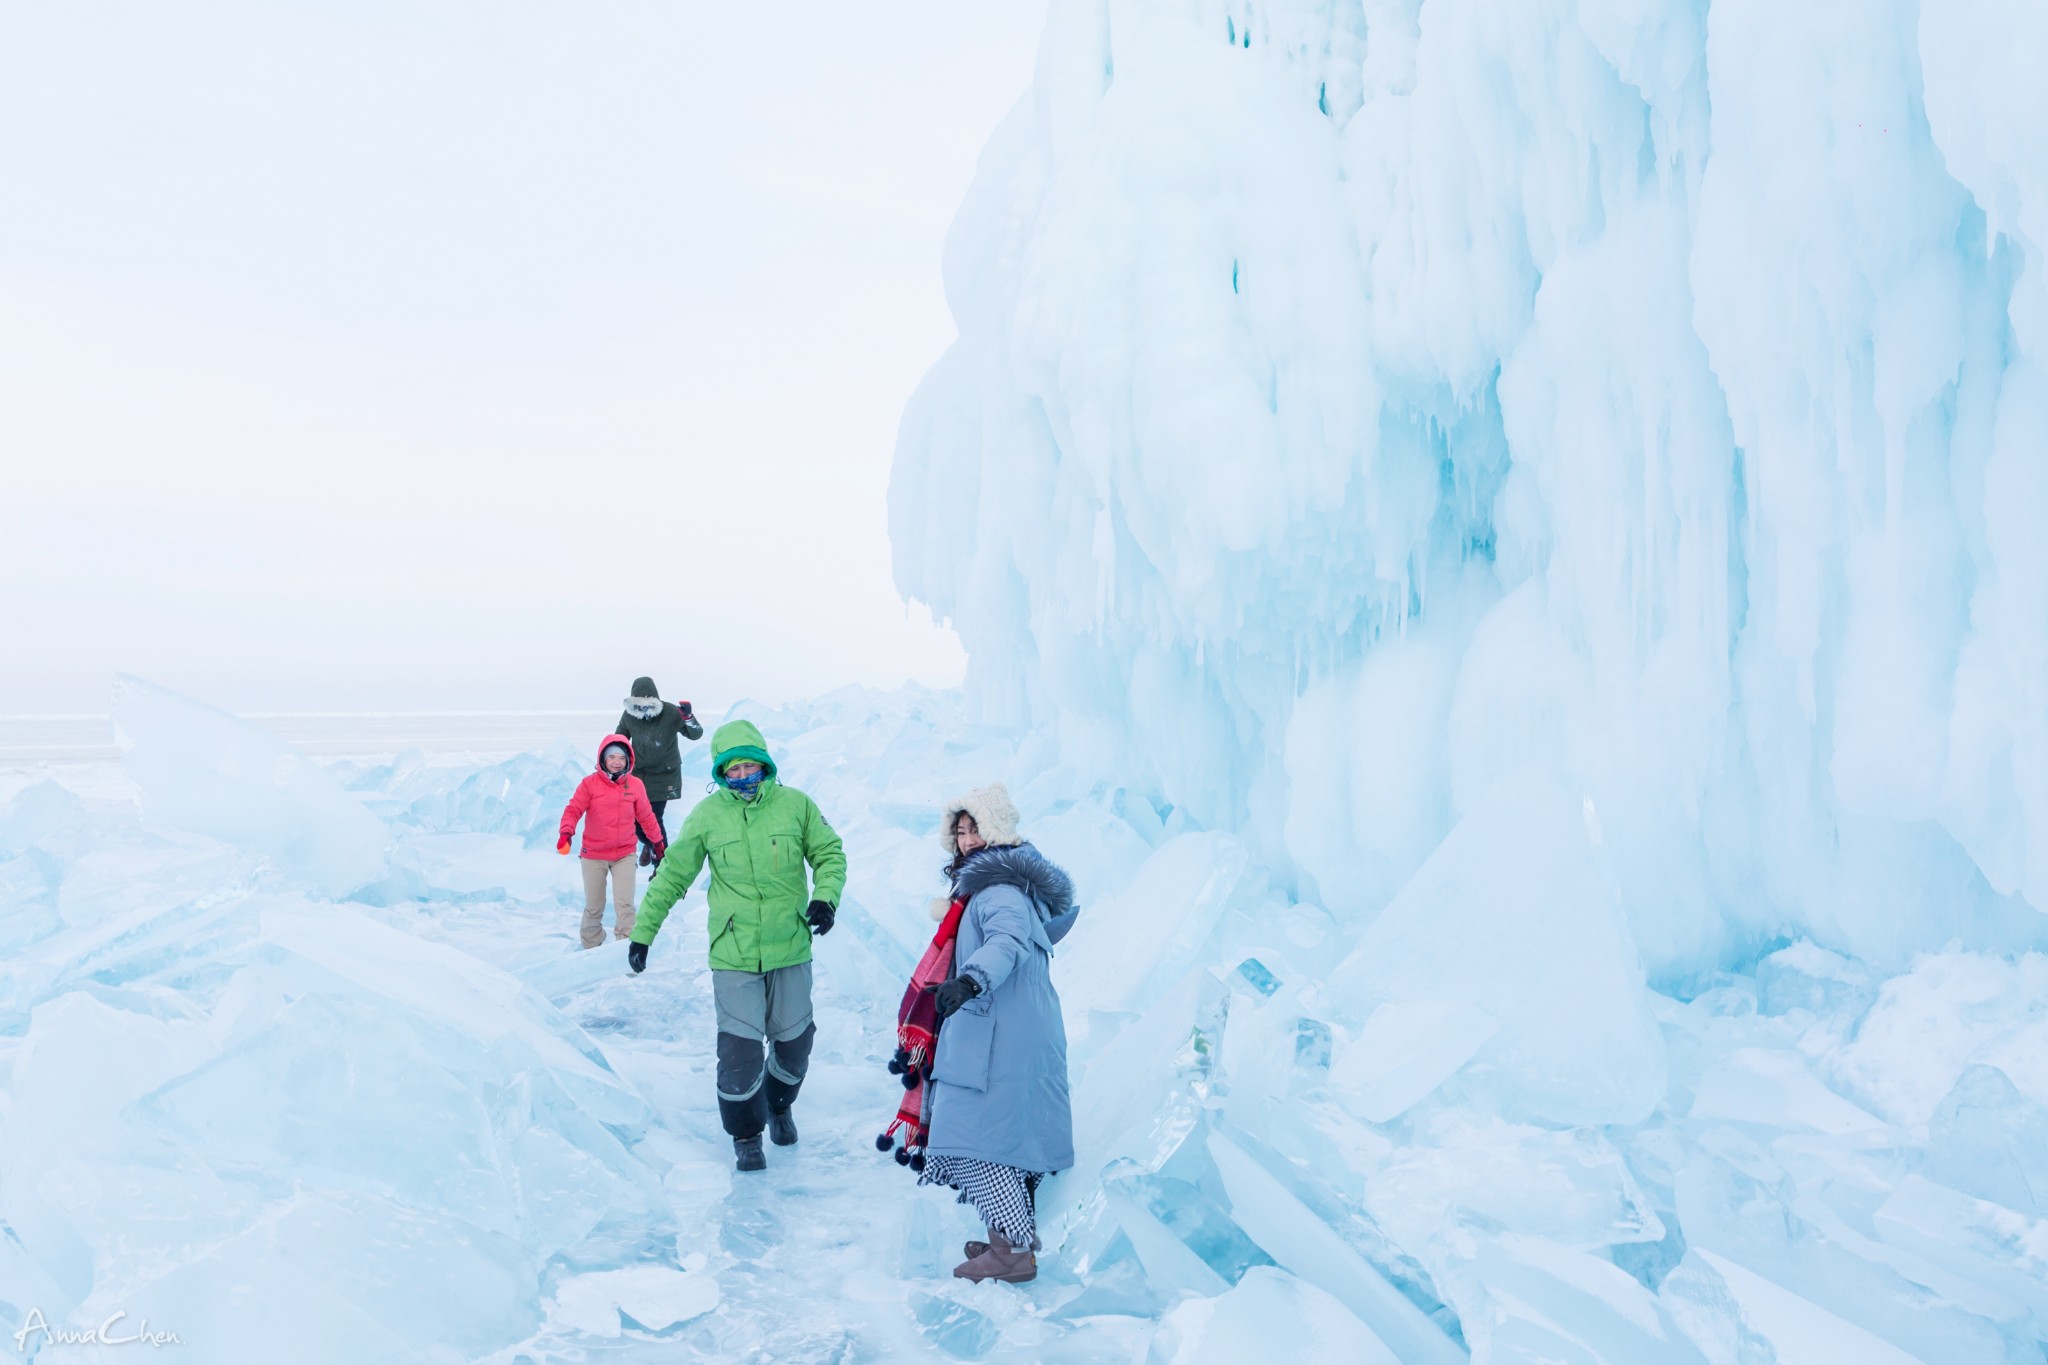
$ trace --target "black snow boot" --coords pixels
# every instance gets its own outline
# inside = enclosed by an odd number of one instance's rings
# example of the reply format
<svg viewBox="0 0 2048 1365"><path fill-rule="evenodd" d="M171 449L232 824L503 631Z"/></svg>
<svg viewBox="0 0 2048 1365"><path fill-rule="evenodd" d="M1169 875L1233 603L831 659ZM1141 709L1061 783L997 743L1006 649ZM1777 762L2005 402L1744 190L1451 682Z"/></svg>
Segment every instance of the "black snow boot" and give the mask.
<svg viewBox="0 0 2048 1365"><path fill-rule="evenodd" d="M790 1110L786 1109L778 1110L770 1109L767 1130L771 1139L776 1145L787 1146L795 1144L798 1140L798 1133Z"/></svg>
<svg viewBox="0 0 2048 1365"><path fill-rule="evenodd" d="M733 1101L720 1096L718 1105L724 1130L735 1139L758 1138L765 1126L769 1110L759 1091L745 1100Z"/></svg>
<svg viewBox="0 0 2048 1365"><path fill-rule="evenodd" d="M739 1171L746 1172L765 1170L767 1164L763 1150L759 1134L749 1137L734 1138L734 1147L736 1159L736 1167Z"/></svg>

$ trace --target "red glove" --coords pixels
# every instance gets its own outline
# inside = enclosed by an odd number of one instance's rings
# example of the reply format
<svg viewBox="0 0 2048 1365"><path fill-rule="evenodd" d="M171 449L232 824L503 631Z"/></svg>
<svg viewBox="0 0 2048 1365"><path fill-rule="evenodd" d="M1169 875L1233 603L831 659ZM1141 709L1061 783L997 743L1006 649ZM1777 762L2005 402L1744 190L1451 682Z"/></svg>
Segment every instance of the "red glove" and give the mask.
<svg viewBox="0 0 2048 1365"><path fill-rule="evenodd" d="M562 835L557 846L557 853L561 855L566 855L570 853L571 847L571 840L569 835Z"/></svg>
<svg viewBox="0 0 2048 1365"><path fill-rule="evenodd" d="M654 862L658 865L665 855L666 851L666 844L657 844L650 847Z"/></svg>
<svg viewBox="0 0 2048 1365"><path fill-rule="evenodd" d="M681 716L688 717L693 714L691 704L688 700L684 700L677 703Z"/></svg>

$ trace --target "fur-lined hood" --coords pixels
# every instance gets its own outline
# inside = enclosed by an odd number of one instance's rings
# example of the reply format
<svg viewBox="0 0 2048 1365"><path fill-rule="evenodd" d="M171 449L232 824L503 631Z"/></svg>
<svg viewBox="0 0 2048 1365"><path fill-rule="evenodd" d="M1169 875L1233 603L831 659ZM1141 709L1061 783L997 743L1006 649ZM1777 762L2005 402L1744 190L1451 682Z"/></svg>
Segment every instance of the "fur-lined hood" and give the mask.
<svg viewBox="0 0 2048 1365"><path fill-rule="evenodd" d="M1027 842L1014 845L991 847L973 855L956 877L952 897L969 902L979 893L995 886L1011 886L1023 892L1037 906L1048 945L1060 942L1078 915L1072 878Z"/></svg>
<svg viewBox="0 0 2048 1365"><path fill-rule="evenodd" d="M942 809L941 838L949 860L958 856L955 828L958 815L963 812L972 816L985 843L992 847L1016 846L1022 842L1019 832L1020 816L1005 786L998 782L974 790L945 804Z"/></svg>
<svg viewBox="0 0 2048 1365"><path fill-rule="evenodd" d="M661 715L664 706L657 687L651 677L643 676L636 679L631 686L631 693L624 703L624 713L642 721L650 721Z"/></svg>

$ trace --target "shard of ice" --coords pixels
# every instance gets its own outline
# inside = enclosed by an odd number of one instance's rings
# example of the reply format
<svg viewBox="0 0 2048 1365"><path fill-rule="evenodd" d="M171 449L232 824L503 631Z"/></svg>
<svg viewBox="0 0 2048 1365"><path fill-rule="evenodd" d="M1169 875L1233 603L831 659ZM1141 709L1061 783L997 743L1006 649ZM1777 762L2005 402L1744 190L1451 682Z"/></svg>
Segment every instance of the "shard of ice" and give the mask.
<svg viewBox="0 0 2048 1365"><path fill-rule="evenodd" d="M340 895L381 876L390 835L385 825L323 770L259 727L136 678L121 676L115 684L114 724L123 749L125 772L138 790L145 819L248 847L269 856L285 872L326 895Z"/></svg>
<svg viewBox="0 0 2048 1365"><path fill-rule="evenodd" d="M1263 1266L1250 1271L1232 1289L1212 1299L1191 1299L1168 1315L1145 1355L1146 1365L1231 1365L1246 1360L1343 1361L1358 1365L1406 1365L1411 1358L1396 1353L1334 1298L1278 1269Z"/></svg>
<svg viewBox="0 0 2048 1365"><path fill-rule="evenodd" d="M1650 1015L1640 962L1584 798L1549 784L1513 782L1498 787L1451 834L1364 933L1350 956L1330 973L1329 992L1362 1017L1389 1004L1456 1005L1499 1021L1498 1031L1480 1045L1475 1062L1489 1069L1472 1081L1489 1089L1505 1111L1566 1123L1630 1122L1648 1114L1665 1087L1664 1042Z"/></svg>
<svg viewBox="0 0 2048 1365"><path fill-rule="evenodd" d="M1232 1216L1283 1268L1336 1297L1407 1365L1456 1365L1467 1358L1463 1351L1331 1227L1328 1220L1298 1197L1283 1166L1251 1140L1212 1132L1207 1143L1231 1202Z"/></svg>

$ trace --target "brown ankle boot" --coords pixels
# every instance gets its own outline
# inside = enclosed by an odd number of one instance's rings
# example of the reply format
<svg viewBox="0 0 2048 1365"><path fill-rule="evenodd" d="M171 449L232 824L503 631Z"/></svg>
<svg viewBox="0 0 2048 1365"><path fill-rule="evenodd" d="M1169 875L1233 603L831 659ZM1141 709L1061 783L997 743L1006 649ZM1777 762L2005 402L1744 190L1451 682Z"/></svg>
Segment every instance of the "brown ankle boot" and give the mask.
<svg viewBox="0 0 2048 1365"><path fill-rule="evenodd" d="M970 1260L989 1250L990 1243L982 1240L968 1240L963 1245L963 1251L966 1258ZM1029 1249L1034 1253L1042 1248L1040 1240L1034 1235Z"/></svg>
<svg viewBox="0 0 2048 1365"><path fill-rule="evenodd" d="M990 1279L1012 1283L1022 1283L1036 1279L1036 1259L1029 1247L1014 1246L999 1230L990 1229L990 1240L985 1249L955 1268L953 1276L978 1282Z"/></svg>

